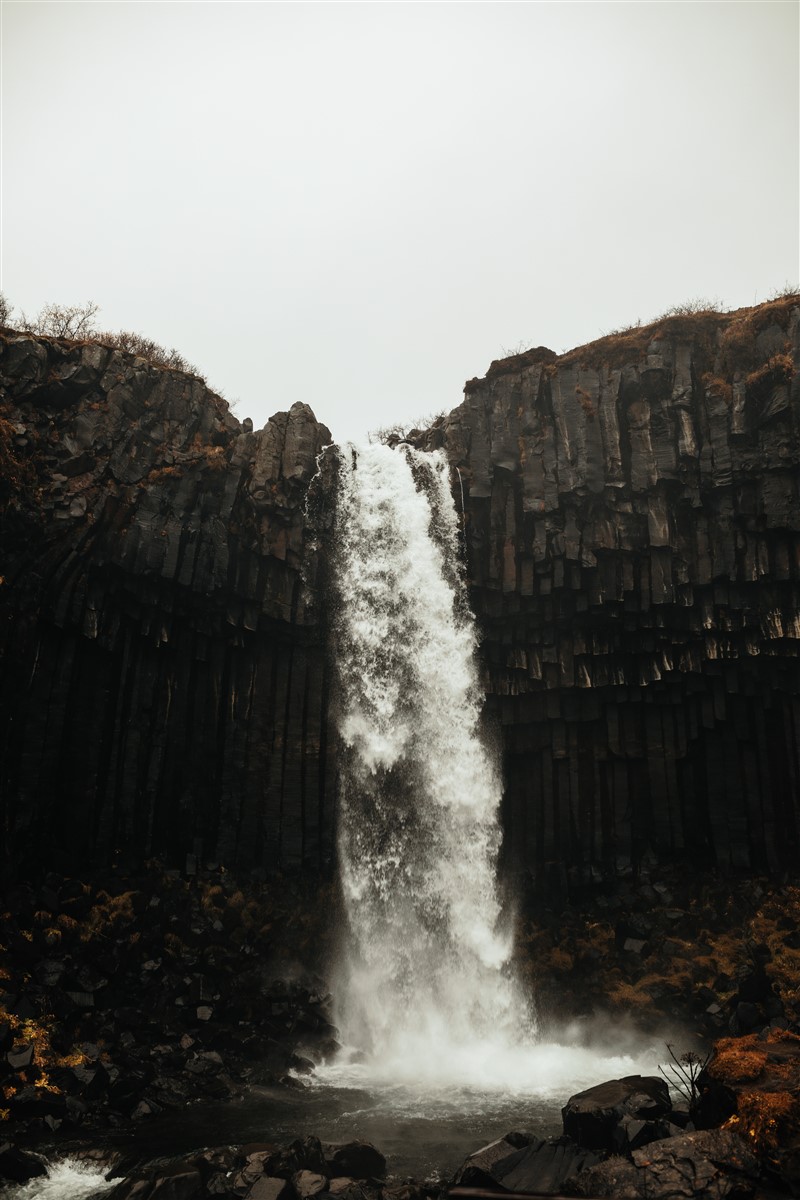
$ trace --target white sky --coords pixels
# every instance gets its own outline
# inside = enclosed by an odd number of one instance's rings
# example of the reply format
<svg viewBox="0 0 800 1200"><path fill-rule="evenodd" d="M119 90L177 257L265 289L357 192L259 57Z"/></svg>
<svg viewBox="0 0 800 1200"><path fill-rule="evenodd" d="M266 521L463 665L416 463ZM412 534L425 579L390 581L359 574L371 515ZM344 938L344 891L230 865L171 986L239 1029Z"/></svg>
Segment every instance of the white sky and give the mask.
<svg viewBox="0 0 800 1200"><path fill-rule="evenodd" d="M463 383L520 342L563 350L698 296L744 306L799 280L798 2L714 3L92 3L3 0L2 288L17 308L34 314L44 302L99 302L103 327L136 330L181 351L259 427L274 412L306 400L339 440L459 404Z"/></svg>

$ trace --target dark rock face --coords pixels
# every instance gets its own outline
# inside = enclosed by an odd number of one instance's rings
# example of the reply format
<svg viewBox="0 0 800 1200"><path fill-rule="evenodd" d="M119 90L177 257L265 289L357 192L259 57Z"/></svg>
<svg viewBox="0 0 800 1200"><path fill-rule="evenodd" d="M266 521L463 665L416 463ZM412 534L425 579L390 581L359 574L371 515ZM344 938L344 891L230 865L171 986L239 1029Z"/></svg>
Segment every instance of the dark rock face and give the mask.
<svg viewBox="0 0 800 1200"><path fill-rule="evenodd" d="M2 817L10 861L75 865L160 855L191 870L195 856L247 867L322 866L331 848L333 774L327 732L327 671L318 604L318 557L306 536L303 506L318 454L331 437L305 404L276 414L260 432L247 432L201 381L104 347L7 334L0 339L0 518L3 585L0 590Z"/></svg>
<svg viewBox="0 0 800 1200"><path fill-rule="evenodd" d="M800 375L800 308L796 296L733 314L677 317L575 350L559 359L542 348L492 365L485 379L470 381L463 404L413 441L428 448L443 447L461 479L472 599L482 633L482 660L490 714L502 731L506 785L504 823L514 864L553 890L568 867L572 882L587 882L659 857L771 871L795 868L798 848L800 568Z"/></svg>
<svg viewBox="0 0 800 1200"><path fill-rule="evenodd" d="M779 873L795 867L800 847L800 704L797 655L800 644L800 306L792 296L738 313L674 317L558 356L542 347L499 363L467 386L464 404L413 440L426 448L443 447L460 477L472 602L478 618L489 719L502 731L505 783L503 817L510 865L550 892L668 860ZM305 517L306 497L328 432L302 404L250 433L200 381L98 345L62 342L4 332L0 337L0 656L0 807L10 868L45 863L59 869L158 855L191 871L198 856L242 868L320 870L331 857L336 739L329 726L324 587L326 546L336 482L329 462L316 489L322 516ZM634 931L626 934L632 954L647 948ZM737 1029L754 1016L743 1006Z"/></svg>

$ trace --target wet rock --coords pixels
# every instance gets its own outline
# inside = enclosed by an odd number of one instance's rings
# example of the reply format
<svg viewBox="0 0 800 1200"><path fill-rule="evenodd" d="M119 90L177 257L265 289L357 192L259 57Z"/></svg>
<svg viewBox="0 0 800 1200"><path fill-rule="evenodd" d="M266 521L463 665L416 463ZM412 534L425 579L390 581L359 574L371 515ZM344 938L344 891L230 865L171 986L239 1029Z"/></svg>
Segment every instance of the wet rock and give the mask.
<svg viewBox="0 0 800 1200"><path fill-rule="evenodd" d="M384 1178L386 1174L386 1160L382 1153L368 1142L352 1141L335 1147L326 1145L323 1149L329 1177L351 1177L355 1179Z"/></svg>
<svg viewBox="0 0 800 1200"><path fill-rule="evenodd" d="M654 1200L664 1197L676 1200L683 1197L721 1198L734 1195L739 1199L754 1195L759 1172L758 1163L742 1139L735 1133L715 1130L689 1133L662 1141L633 1152L633 1161L639 1175L641 1194L652 1196Z"/></svg>
<svg viewBox="0 0 800 1200"><path fill-rule="evenodd" d="M425 1200L426 1192L422 1185L411 1182L407 1182L388 1187L383 1187L381 1195L381 1200Z"/></svg>
<svg viewBox="0 0 800 1200"><path fill-rule="evenodd" d="M453 1180L453 1186L490 1189L498 1182L505 1164L515 1159L521 1147L515 1144L506 1136L483 1147L468 1157L456 1173Z"/></svg>
<svg viewBox="0 0 800 1200"><path fill-rule="evenodd" d="M616 1126L627 1115L643 1121L652 1120L665 1116L672 1108L666 1081L657 1077L635 1075L601 1084L571 1097L562 1111L564 1130L579 1145L589 1149L610 1151L614 1149L614 1137Z"/></svg>
<svg viewBox="0 0 800 1200"><path fill-rule="evenodd" d="M292 1185L297 1195L303 1200L308 1200L326 1189L328 1181L325 1175L306 1170L301 1170L292 1177Z"/></svg>
<svg viewBox="0 0 800 1200"><path fill-rule="evenodd" d="M263 1176L253 1182L249 1189L245 1194L246 1200L286 1200L291 1194L289 1186L286 1180L268 1176Z"/></svg>
<svg viewBox="0 0 800 1200"><path fill-rule="evenodd" d="M513 1192L544 1193L560 1191L564 1183L573 1176L598 1162L600 1157L593 1151L580 1146L569 1136L562 1135L544 1140L534 1140L529 1146L517 1151L515 1155L496 1164L492 1173L494 1178L506 1189Z"/></svg>
<svg viewBox="0 0 800 1200"><path fill-rule="evenodd" d="M200 1200L206 1193L201 1172L194 1166L181 1161L166 1165L156 1166L135 1174L123 1180L106 1195L108 1200Z"/></svg>
<svg viewBox="0 0 800 1200"><path fill-rule="evenodd" d="M676 1125L672 1125L666 1119L654 1120L643 1120L630 1116L623 1116L613 1129L613 1148L615 1153L624 1155L651 1143L671 1136L675 1133L684 1132Z"/></svg>
<svg viewBox="0 0 800 1200"><path fill-rule="evenodd" d="M310 1136L302 1140L297 1139L265 1160L264 1169L266 1174L289 1180L299 1171L307 1171L321 1175L327 1175L326 1163L321 1143L317 1137Z"/></svg>
<svg viewBox="0 0 800 1200"><path fill-rule="evenodd" d="M42 1161L33 1155L15 1147L9 1142L0 1142L0 1180L10 1182L23 1183L31 1179L47 1174Z"/></svg>
<svg viewBox="0 0 800 1200"><path fill-rule="evenodd" d="M340 1196L348 1191L355 1181L352 1178L345 1176L330 1179L328 1189L329 1194L335 1196Z"/></svg>

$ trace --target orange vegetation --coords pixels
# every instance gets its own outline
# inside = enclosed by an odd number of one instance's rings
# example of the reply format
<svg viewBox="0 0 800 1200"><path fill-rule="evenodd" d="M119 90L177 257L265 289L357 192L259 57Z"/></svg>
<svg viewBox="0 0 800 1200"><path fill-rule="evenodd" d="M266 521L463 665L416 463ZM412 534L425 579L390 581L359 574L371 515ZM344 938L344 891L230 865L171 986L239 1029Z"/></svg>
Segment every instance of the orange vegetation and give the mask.
<svg viewBox="0 0 800 1200"><path fill-rule="evenodd" d="M800 1131L800 1104L797 1097L787 1092L767 1092L753 1091L740 1093L738 1100L738 1111L725 1124L722 1128L735 1130L748 1139L756 1152L761 1155L768 1155L786 1147L788 1141Z"/></svg>

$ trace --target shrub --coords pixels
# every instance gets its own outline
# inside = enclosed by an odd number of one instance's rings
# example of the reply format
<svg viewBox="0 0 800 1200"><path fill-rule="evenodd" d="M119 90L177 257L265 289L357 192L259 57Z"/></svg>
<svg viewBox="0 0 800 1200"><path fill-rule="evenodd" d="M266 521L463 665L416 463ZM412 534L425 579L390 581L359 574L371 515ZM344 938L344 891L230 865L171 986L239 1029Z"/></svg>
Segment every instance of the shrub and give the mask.
<svg viewBox="0 0 800 1200"><path fill-rule="evenodd" d="M34 318L29 318L24 312L21 317L20 328L40 335L75 340L84 340L92 338L97 332L94 319L99 311L99 305L90 301L83 305L64 306L50 302L46 303Z"/></svg>
<svg viewBox="0 0 800 1200"><path fill-rule="evenodd" d="M10 323L14 305L0 292L0 328L13 328L43 336L79 341L88 341L133 354L153 364L195 376L206 382L205 376L175 348L169 349L140 333L131 331L100 331L94 321L101 307L92 301L82 305L63 305L47 302L35 317L30 318L23 312L17 322Z"/></svg>

